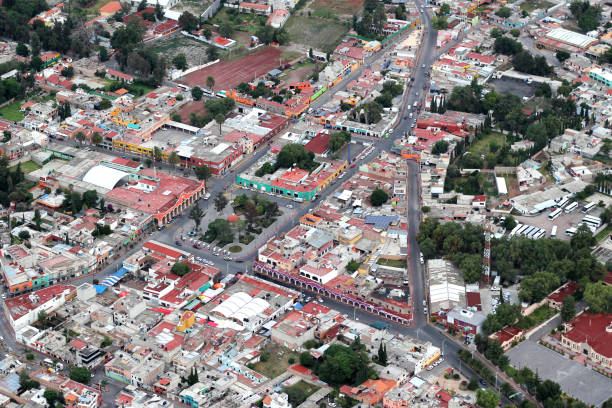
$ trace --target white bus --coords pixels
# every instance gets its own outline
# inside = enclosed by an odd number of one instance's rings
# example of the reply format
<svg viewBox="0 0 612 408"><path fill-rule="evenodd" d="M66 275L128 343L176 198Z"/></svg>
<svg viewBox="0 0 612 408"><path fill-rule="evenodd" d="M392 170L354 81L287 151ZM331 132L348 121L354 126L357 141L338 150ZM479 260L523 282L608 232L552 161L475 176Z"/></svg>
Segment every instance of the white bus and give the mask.
<svg viewBox="0 0 612 408"><path fill-rule="evenodd" d="M523 225L516 233L517 236L519 236L523 234L523 232L527 230L530 226L528 225Z"/></svg>
<svg viewBox="0 0 612 408"><path fill-rule="evenodd" d="M523 224L520 224L519 222L519 224L515 226L511 232L509 234L510 237L514 236L517 232L517 231L523 227Z"/></svg>
<svg viewBox="0 0 612 408"><path fill-rule="evenodd" d="M592 216L586 215L588 216L583 217L582 222L586 223L587 225L591 225L595 227L595 228L599 228L602 224L602 222L600 218Z"/></svg>
<svg viewBox="0 0 612 408"><path fill-rule="evenodd" d="M566 235L571 236L569 237L573 236L577 232L577 228L573 227L569 228L565 231Z"/></svg>
<svg viewBox="0 0 612 408"><path fill-rule="evenodd" d="M558 208L562 208L563 207L567 204L569 203L570 199L569 197L565 197L558 201L556 205Z"/></svg>
<svg viewBox="0 0 612 408"><path fill-rule="evenodd" d="M564 212L567 214L572 212L573 211L578 208L578 204L577 202L573 202L566 207L565 206Z"/></svg>
<svg viewBox="0 0 612 408"><path fill-rule="evenodd" d="M527 228L522 231L521 234L521 235L526 236L534 230L536 228L533 226L527 226Z"/></svg>
<svg viewBox="0 0 612 408"><path fill-rule="evenodd" d="M587 204L581 209L582 214L583 213L587 213L591 211L596 205L596 203L592 202L591 202Z"/></svg>
<svg viewBox="0 0 612 408"><path fill-rule="evenodd" d="M592 224L587 223L583 221L582 221L578 223L578 227L583 226L583 225L587 227L593 234L595 233L597 228Z"/></svg>
<svg viewBox="0 0 612 408"><path fill-rule="evenodd" d="M551 231L550 238L555 238L556 236L557 230L557 226L555 226L557 225L553 226Z"/></svg>
<svg viewBox="0 0 612 408"><path fill-rule="evenodd" d="M535 236L540 233L541 229L537 227L527 235L527 238L531 239L535 239Z"/></svg>
<svg viewBox="0 0 612 408"><path fill-rule="evenodd" d="M545 236L546 235L546 231L545 229L541 229L536 235L534 235L533 239L539 239Z"/></svg>
<svg viewBox="0 0 612 408"><path fill-rule="evenodd" d="M554 211L550 213L548 217L550 219L548 220L553 220L557 218L563 211L563 209L559 207Z"/></svg>

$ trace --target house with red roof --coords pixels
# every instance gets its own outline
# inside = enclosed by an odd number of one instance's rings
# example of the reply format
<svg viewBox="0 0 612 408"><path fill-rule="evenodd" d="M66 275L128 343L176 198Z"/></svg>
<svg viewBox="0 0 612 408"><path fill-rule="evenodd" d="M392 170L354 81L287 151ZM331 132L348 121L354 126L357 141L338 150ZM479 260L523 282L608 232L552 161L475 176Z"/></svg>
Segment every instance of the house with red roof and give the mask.
<svg viewBox="0 0 612 408"><path fill-rule="evenodd" d="M578 284L574 281L570 281L563 285L548 296L546 300L549 306L557 310L561 310L562 304L564 299L568 296L572 295L576 292L578 288Z"/></svg>
<svg viewBox="0 0 612 408"><path fill-rule="evenodd" d="M382 379L374 380L368 379L362 384L356 387L352 387L345 385L340 388L340 393L362 402L371 406L375 406L382 401L385 394L397 385L396 380Z"/></svg>
<svg viewBox="0 0 612 408"><path fill-rule="evenodd" d="M266 25L269 25L275 28L280 28L284 26L290 15L288 10L281 9L277 9L272 12L267 20Z"/></svg>
<svg viewBox="0 0 612 408"><path fill-rule="evenodd" d="M106 72L106 76L111 79L118 80L122 80L128 83L132 83L134 79L133 76L117 71L112 69L108 69Z"/></svg>
<svg viewBox="0 0 612 408"><path fill-rule="evenodd" d="M272 7L268 4L259 4L247 2L240 3L238 8L239 12L243 12L248 13L253 12L257 14L270 15L272 11Z"/></svg>
<svg viewBox="0 0 612 408"><path fill-rule="evenodd" d="M612 314L592 314L587 312L583 312L568 323L565 323L563 333L561 333L561 344L573 354L585 355L590 361L591 365L596 365L604 368L607 372L612 373Z"/></svg>
<svg viewBox="0 0 612 408"><path fill-rule="evenodd" d="M505 351L509 350L515 342L519 342L525 332L517 327L511 326L507 326L498 332L493 334L492 338L496 340Z"/></svg>

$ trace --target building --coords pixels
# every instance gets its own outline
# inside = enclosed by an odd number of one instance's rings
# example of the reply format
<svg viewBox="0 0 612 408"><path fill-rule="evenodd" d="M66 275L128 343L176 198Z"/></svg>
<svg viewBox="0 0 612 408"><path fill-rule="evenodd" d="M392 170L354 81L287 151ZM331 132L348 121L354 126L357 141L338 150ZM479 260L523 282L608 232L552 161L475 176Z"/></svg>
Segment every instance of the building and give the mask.
<svg viewBox="0 0 612 408"><path fill-rule="evenodd" d="M476 334L481 333L482 325L486 319L486 315L482 312L469 310L458 307L455 307L446 314L446 327L448 328L452 327L456 332L464 334Z"/></svg>
<svg viewBox="0 0 612 408"><path fill-rule="evenodd" d="M572 31L562 28L556 28L546 33L544 37L550 40L571 46L583 51L587 49L598 42L597 39L589 36Z"/></svg>
<svg viewBox="0 0 612 408"><path fill-rule="evenodd" d="M75 286L58 284L38 291L18 296L5 300L3 307L4 313L7 320L15 332L30 324L34 323L38 318L41 312L50 314L62 306L68 301L76 297L77 292Z"/></svg>
<svg viewBox="0 0 612 408"><path fill-rule="evenodd" d="M282 28L289 18L290 14L288 10L276 9L270 15L265 25L269 25L275 28Z"/></svg>
<svg viewBox="0 0 612 408"><path fill-rule="evenodd" d="M595 67L589 70L589 77L593 80L599 83L604 85L609 88L612 88L612 70L605 68Z"/></svg>
<svg viewBox="0 0 612 408"><path fill-rule="evenodd" d="M610 373L612 370L612 314L593 314L584 312L566 324L561 337L561 344L568 349L574 354L586 356L591 363L602 367Z"/></svg>
<svg viewBox="0 0 612 408"><path fill-rule="evenodd" d="M464 307L466 303L466 295L465 284L463 280L461 271L456 267L450 261L441 259L432 259L427 261L427 268L429 279L429 297L430 311L432 314L451 309L457 306Z"/></svg>
<svg viewBox="0 0 612 408"><path fill-rule="evenodd" d="M519 328L512 326L504 327L504 328L498 332L493 334L491 337L496 340L505 351L508 351L512 346L520 341L523 336L525 332Z"/></svg>
<svg viewBox="0 0 612 408"><path fill-rule="evenodd" d="M556 290L547 297L546 300L549 306L557 310L561 310L562 305L563 301L566 297L574 294L578 288L578 284L574 281L570 281L565 284Z"/></svg>
<svg viewBox="0 0 612 408"><path fill-rule="evenodd" d="M352 387L345 385L339 389L340 393L350 397L366 404L369 406L375 406L381 402L382 402L384 395L386 394L397 385L396 380L386 379L373 380L369 379L362 384L355 387Z"/></svg>
<svg viewBox="0 0 612 408"><path fill-rule="evenodd" d="M120 2L118 1L111 1L100 8L99 11L100 15L104 17L108 17L113 15L119 11L122 10L122 6Z"/></svg>

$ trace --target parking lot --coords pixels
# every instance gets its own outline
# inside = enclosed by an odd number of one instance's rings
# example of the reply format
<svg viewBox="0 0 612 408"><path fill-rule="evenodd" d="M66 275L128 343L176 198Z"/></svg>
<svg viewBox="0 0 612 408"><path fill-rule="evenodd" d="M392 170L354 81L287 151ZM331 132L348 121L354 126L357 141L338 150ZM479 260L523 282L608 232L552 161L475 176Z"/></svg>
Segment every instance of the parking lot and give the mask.
<svg viewBox="0 0 612 408"><path fill-rule="evenodd" d="M519 216L515 217L516 221L522 224L524 224L546 229L546 237L550 237L553 225L557 225L557 234L556 238L563 240L568 240L571 238L564 233L568 228L577 226L578 224L586 214L582 213L580 210L585 203L580 202L578 208L572 212L568 214L564 212L554 220L550 220L548 217L551 211L546 210L542 213L535 216ZM589 215L599 217L603 209L596 207L587 214Z"/></svg>
<svg viewBox="0 0 612 408"><path fill-rule="evenodd" d="M537 372L541 379L549 379L560 384L563 391L571 396L579 399L588 405L600 406L603 402L612 397L612 380L572 360L533 341L527 340L510 349L507 354L511 360L511 364L517 369L528 366L533 372Z"/></svg>

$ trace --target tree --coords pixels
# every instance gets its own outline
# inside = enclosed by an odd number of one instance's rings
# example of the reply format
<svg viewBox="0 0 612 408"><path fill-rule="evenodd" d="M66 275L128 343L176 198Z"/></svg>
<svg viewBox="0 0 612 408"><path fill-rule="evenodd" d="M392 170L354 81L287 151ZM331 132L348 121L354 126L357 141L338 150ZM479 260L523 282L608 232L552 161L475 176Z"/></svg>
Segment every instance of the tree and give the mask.
<svg viewBox="0 0 612 408"><path fill-rule="evenodd" d="M381 340L378 351L378 363L381 365L386 366L387 364L387 357L386 346L383 346L383 344Z"/></svg>
<svg viewBox="0 0 612 408"><path fill-rule="evenodd" d="M562 63L571 57L571 54L568 52L561 50L559 51L557 51L555 55L558 61L559 61Z"/></svg>
<svg viewBox="0 0 612 408"><path fill-rule="evenodd" d="M196 204L192 208L189 214L189 218L193 220L194 221L196 226L195 230L199 230L200 224L202 219L204 215L204 213L200 207L200 206Z"/></svg>
<svg viewBox="0 0 612 408"><path fill-rule="evenodd" d="M105 98L104 98L99 102L98 106L98 110L104 110L108 109L112 107L112 103L109 99Z"/></svg>
<svg viewBox="0 0 612 408"><path fill-rule="evenodd" d="M41 46L41 42L40 38L37 33L33 33L30 38L30 42L31 52L32 56L39 56L40 54Z"/></svg>
<svg viewBox="0 0 612 408"><path fill-rule="evenodd" d="M510 33L513 37L518 38L520 35L520 30L516 28L510 30Z"/></svg>
<svg viewBox="0 0 612 408"><path fill-rule="evenodd" d="M511 12L510 8L503 6L502 6L498 8L498 10L494 13L498 16L504 18L509 18L511 14Z"/></svg>
<svg viewBox="0 0 612 408"><path fill-rule="evenodd" d="M203 90L198 86L194 86L191 90L191 94L193 99L196 101L202 100L201 99L203 95Z"/></svg>
<svg viewBox="0 0 612 408"><path fill-rule="evenodd" d="M314 153L307 151L302 144L289 143L284 146L277 155L275 168L290 168L296 165L302 170L311 171L318 165L314 160Z"/></svg>
<svg viewBox="0 0 612 408"><path fill-rule="evenodd" d="M188 11L184 11L179 18L178 22L179 24L185 31L190 32L194 30L198 27L198 21L195 16Z"/></svg>
<svg viewBox="0 0 612 408"><path fill-rule="evenodd" d="M215 80L214 77L210 76L209 75L206 79L206 84L207 88L211 91L214 91Z"/></svg>
<svg viewBox="0 0 612 408"><path fill-rule="evenodd" d="M296 407L303 403L308 397L304 388L296 384L291 386L283 388L283 392L287 394L289 403L294 407Z"/></svg>
<svg viewBox="0 0 612 408"><path fill-rule="evenodd" d="M575 299L572 295L568 295L563 299L561 311L560 313L563 321L567 322L571 320L575 317L576 313L576 304Z"/></svg>
<svg viewBox="0 0 612 408"><path fill-rule="evenodd" d="M91 139L92 144L93 144L97 146L102 143L103 140L102 137L99 132L94 132Z"/></svg>
<svg viewBox="0 0 612 408"><path fill-rule="evenodd" d="M212 36L212 32L210 28L208 27L206 27L203 32L203 34L206 39L210 39Z"/></svg>
<svg viewBox="0 0 612 408"><path fill-rule="evenodd" d="M254 201L250 199L248 199L244 204L244 213L246 220L249 224L253 224L256 220L258 215L257 212L257 207Z"/></svg>
<svg viewBox="0 0 612 408"><path fill-rule="evenodd" d="M94 208L97 206L99 198L96 190L89 190L85 192L84 192L82 196L82 200L84 204L85 204L90 208Z"/></svg>
<svg viewBox="0 0 612 408"><path fill-rule="evenodd" d="M181 70L183 71L188 68L186 56L184 53L180 53L173 58L173 63L176 68Z"/></svg>
<svg viewBox="0 0 612 408"><path fill-rule="evenodd" d="M172 165L174 167L179 163L180 159L176 151L172 151L168 157L168 163Z"/></svg>
<svg viewBox="0 0 612 408"><path fill-rule="evenodd" d="M86 139L86 135L83 132L79 131L76 135L75 137L79 143L79 146L81 146L83 141L87 140Z"/></svg>
<svg viewBox="0 0 612 408"><path fill-rule="evenodd" d="M218 50L217 48L213 46L209 46L206 51L208 61L213 61L218 59Z"/></svg>
<svg viewBox="0 0 612 408"><path fill-rule="evenodd" d="M190 272L191 268L187 263L178 262L173 265L171 269L171 273L180 277L184 276L185 275Z"/></svg>
<svg viewBox="0 0 612 408"><path fill-rule="evenodd" d="M500 399L498 394L491 389L487 389L483 390L479 388L476 393L477 398L476 403L479 406L483 408L497 408Z"/></svg>
<svg viewBox="0 0 612 408"><path fill-rule="evenodd" d="M436 30L444 30L448 27L448 23L446 17L444 16L434 16L432 19L432 28Z"/></svg>
<svg viewBox="0 0 612 408"><path fill-rule="evenodd" d="M381 189L376 188L371 194L370 197L370 202L373 206L378 207L382 206L388 199L389 198L387 192Z"/></svg>
<svg viewBox="0 0 612 408"><path fill-rule="evenodd" d="M218 193L214 200L214 202L215 208L217 212L221 212L227 205L228 204L228 200L223 193Z"/></svg>
<svg viewBox="0 0 612 408"><path fill-rule="evenodd" d="M443 140L438 140L434 145L432 149L432 154L440 155L441 154L447 153L449 147L449 143L447 141Z"/></svg>
<svg viewBox="0 0 612 408"><path fill-rule="evenodd" d="M336 152L342 148L346 143L350 142L351 138L350 132L343 131L331 134L328 144L329 148L332 152Z"/></svg>
<svg viewBox="0 0 612 408"><path fill-rule="evenodd" d="M90 382L91 378L91 373L87 368L83 367L74 367L70 370L69 377L70 379L84 384L88 384Z"/></svg>
<svg viewBox="0 0 612 408"><path fill-rule="evenodd" d="M215 121L218 123L219 127L219 134L222 135L222 125L225 121L225 116L222 114L220 113L215 116Z"/></svg>
<svg viewBox="0 0 612 408"><path fill-rule="evenodd" d="M159 3L160 2L156 2L155 11L155 15L157 19L161 21L164 17L164 13L163 9Z"/></svg>
<svg viewBox="0 0 612 408"><path fill-rule="evenodd" d="M583 298L589 307L589 312L594 313L612 313L612 286L606 285L601 282L596 282L594 283L587 283L584 293Z"/></svg>
<svg viewBox="0 0 612 408"><path fill-rule="evenodd" d="M34 380L31 380L28 374L25 370L23 370L19 372L19 385L21 390L26 391L30 389L39 389L40 387L40 383Z"/></svg>
<svg viewBox="0 0 612 408"><path fill-rule="evenodd" d="M212 174L210 168L206 165L201 165L203 166L199 166L194 169L195 174L199 181L200 180L208 180L211 176Z"/></svg>
<svg viewBox="0 0 612 408"><path fill-rule="evenodd" d="M18 236L20 240L25 241L29 239L30 239L30 234L27 230L23 230L19 232Z"/></svg>
<svg viewBox="0 0 612 408"><path fill-rule="evenodd" d="M33 220L36 226L36 228L39 232L40 231L41 217L40 211L37 209L35 209L34 217Z"/></svg>
<svg viewBox="0 0 612 408"><path fill-rule="evenodd" d="M163 157L163 154L160 148L156 146L155 146L153 150L153 156L156 162L157 161L161 161Z"/></svg>
<svg viewBox="0 0 612 408"><path fill-rule="evenodd" d="M508 215L503 222L503 224L502 224L506 230L512 230L515 226L516 228L517 223L513 216L512 215Z"/></svg>
<svg viewBox="0 0 612 408"><path fill-rule="evenodd" d="M147 6L147 1L145 0L141 0L137 7L137 11L143 11Z"/></svg>
<svg viewBox="0 0 612 408"><path fill-rule="evenodd" d="M220 25L218 30L222 37L228 38L232 36L233 32L233 28L231 24L227 21L226 21Z"/></svg>
<svg viewBox="0 0 612 408"><path fill-rule="evenodd" d="M467 385L468 390L474 391L478 389L478 380L476 376L472 376L469 381L468 386Z"/></svg>
<svg viewBox="0 0 612 408"><path fill-rule="evenodd" d="M105 335L103 340L100 345L101 348L104 348L109 346L112 345L112 341L110 337Z"/></svg>
<svg viewBox="0 0 612 408"><path fill-rule="evenodd" d="M448 15L450 12L450 5L447 3L443 3L440 7L439 14L442 15Z"/></svg>
<svg viewBox="0 0 612 408"><path fill-rule="evenodd" d="M100 62L104 62L108 61L109 58L107 49L104 47L100 47L98 54L98 58Z"/></svg>
<svg viewBox="0 0 612 408"><path fill-rule="evenodd" d="M61 70L61 75L67 78L72 78L74 75L74 68L71 66L67 67L66 67Z"/></svg>
<svg viewBox="0 0 612 408"><path fill-rule="evenodd" d="M29 55L29 49L21 42L19 42L17 46L15 51L17 55L21 56L26 57Z"/></svg>

